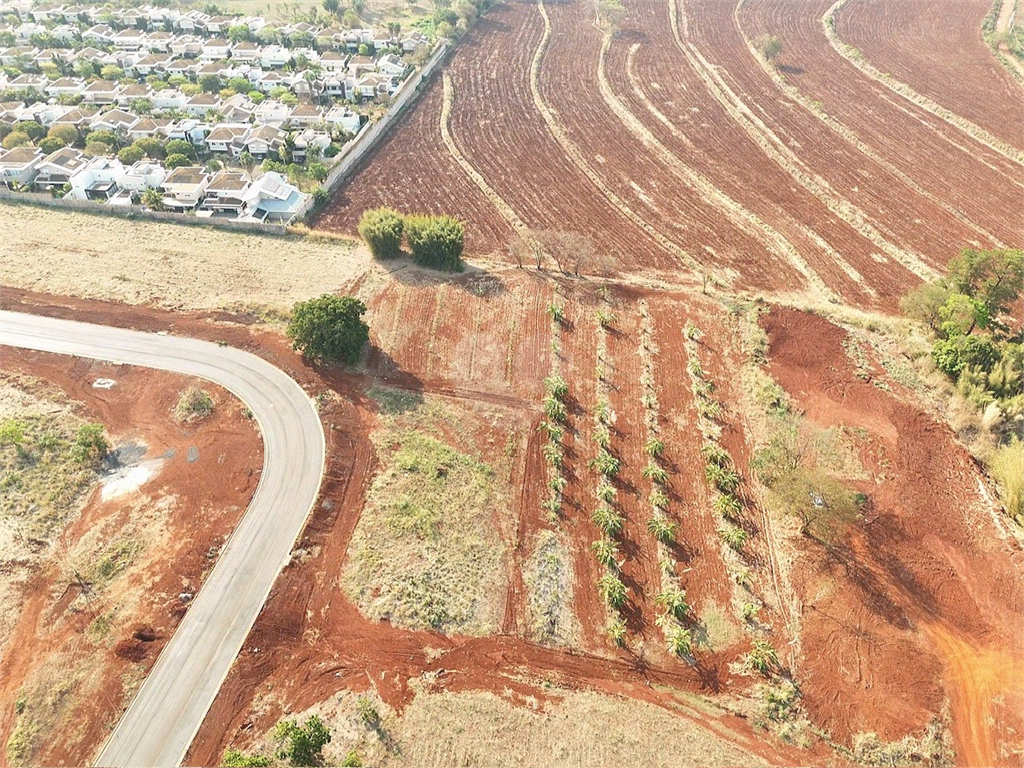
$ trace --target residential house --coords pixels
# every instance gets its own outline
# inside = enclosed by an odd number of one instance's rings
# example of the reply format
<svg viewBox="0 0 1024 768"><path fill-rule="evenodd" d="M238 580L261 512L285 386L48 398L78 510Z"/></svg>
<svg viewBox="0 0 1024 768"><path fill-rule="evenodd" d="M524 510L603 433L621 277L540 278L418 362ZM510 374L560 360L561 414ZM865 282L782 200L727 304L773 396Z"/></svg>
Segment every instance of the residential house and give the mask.
<svg viewBox="0 0 1024 768"><path fill-rule="evenodd" d="M130 65L125 67L126 71L132 71L137 77L147 77L158 72L164 71L165 67L173 61L171 54L165 53L153 53L142 56L135 61Z"/></svg>
<svg viewBox="0 0 1024 768"><path fill-rule="evenodd" d="M85 87L85 83L82 79L62 77L49 83L44 90L47 95L55 98L62 95L73 94L79 94Z"/></svg>
<svg viewBox="0 0 1024 768"><path fill-rule="evenodd" d="M179 139L187 141L194 144L201 144L204 140L210 129L208 124L200 120L192 118L185 119L173 122L164 129L168 139Z"/></svg>
<svg viewBox="0 0 1024 768"><path fill-rule="evenodd" d="M34 147L19 147L0 153L0 180L10 189L31 183L37 175L37 168L43 157L42 152Z"/></svg>
<svg viewBox="0 0 1024 768"><path fill-rule="evenodd" d="M309 196L302 193L294 186L288 183L284 176L275 172L268 172L251 184L243 193L243 202L242 217L249 220L288 223L305 207Z"/></svg>
<svg viewBox="0 0 1024 768"><path fill-rule="evenodd" d="M214 61L228 58L231 51L231 43L227 39L215 38L206 41L203 46L200 54L200 58L205 61Z"/></svg>
<svg viewBox="0 0 1024 768"><path fill-rule="evenodd" d="M372 39L372 45L378 51L391 46L397 45L398 41L389 30L382 28L375 32Z"/></svg>
<svg viewBox="0 0 1024 768"><path fill-rule="evenodd" d="M294 126L311 126L323 122L323 114L318 106L311 104L298 104L291 112L287 122Z"/></svg>
<svg viewBox="0 0 1024 768"><path fill-rule="evenodd" d="M175 168L166 176L161 185L164 191L163 202L165 206L179 210L189 210L195 208L202 200L209 183L209 176L202 168L193 166Z"/></svg>
<svg viewBox="0 0 1024 768"><path fill-rule="evenodd" d="M201 93L189 99L184 109L189 114L195 117L205 116L208 112L219 109L221 102L219 95L208 93Z"/></svg>
<svg viewBox="0 0 1024 768"><path fill-rule="evenodd" d="M376 69L376 65L373 59L368 56L357 55L351 57L347 66L347 74L351 77L357 78L364 74L373 73Z"/></svg>
<svg viewBox="0 0 1024 768"><path fill-rule="evenodd" d="M103 157L94 157L69 176L69 183L72 190L64 197L68 199L83 200L91 200L105 202L115 195L119 190L117 179L123 175L124 169L122 164L116 159Z"/></svg>
<svg viewBox="0 0 1024 768"><path fill-rule="evenodd" d="M350 110L347 106L339 104L334 106L325 116L324 120L327 124L339 127L344 131L354 135L358 133L360 129L361 123L360 115Z"/></svg>
<svg viewBox="0 0 1024 768"><path fill-rule="evenodd" d="M29 120L37 122L45 128L49 128L59 120L66 114L72 110L71 107L43 102L38 102L27 105L18 111L17 120Z"/></svg>
<svg viewBox="0 0 1024 768"><path fill-rule="evenodd" d="M78 31L76 27L66 23L64 24L59 24L50 30L50 34L53 38L66 44L73 44L78 35Z"/></svg>
<svg viewBox="0 0 1024 768"><path fill-rule="evenodd" d="M348 57L338 51L330 50L321 55L320 60L320 65L325 71L332 72L343 71Z"/></svg>
<svg viewBox="0 0 1024 768"><path fill-rule="evenodd" d="M267 99L257 105L253 113L254 121L259 124L268 125L278 127L284 124L289 118L292 111L290 107L277 100Z"/></svg>
<svg viewBox="0 0 1024 768"><path fill-rule="evenodd" d="M54 125L71 125L80 131L87 127L99 110L95 107L86 105L73 108L55 121Z"/></svg>
<svg viewBox="0 0 1024 768"><path fill-rule="evenodd" d="M419 31L412 31L405 34L401 39L401 47L403 52L410 53L415 51L422 46L428 46L430 41L428 37Z"/></svg>
<svg viewBox="0 0 1024 768"><path fill-rule="evenodd" d="M244 204L243 197L250 184L248 177L245 173L229 171L221 171L214 176L207 187L205 197L200 207L201 211L238 216L241 212Z"/></svg>
<svg viewBox="0 0 1024 768"><path fill-rule="evenodd" d="M329 134L323 131L317 131L311 128L307 128L295 134L292 139L292 162L304 162L311 148L315 147L319 149L321 154L331 145L331 138Z"/></svg>
<svg viewBox="0 0 1024 768"><path fill-rule="evenodd" d="M400 76L405 72L406 66L405 62L398 56L394 54L387 54L377 59L376 66L377 71L390 76Z"/></svg>
<svg viewBox="0 0 1024 768"><path fill-rule="evenodd" d="M91 41L102 44L107 44L112 43L115 33L110 27L105 24L98 24L91 27L82 34L82 40Z"/></svg>
<svg viewBox="0 0 1024 768"><path fill-rule="evenodd" d="M232 46L230 53L231 60L239 63L254 64L261 60L262 52L262 48L258 44L247 41L241 41Z"/></svg>
<svg viewBox="0 0 1024 768"><path fill-rule="evenodd" d="M33 90L42 93L50 81L44 76L40 76L28 74L21 74L8 82L7 86L7 90L16 91L28 91Z"/></svg>
<svg viewBox="0 0 1024 768"><path fill-rule="evenodd" d="M35 179L36 186L43 191L58 188L70 183L70 176L75 172L86 165L88 161L80 151L66 146L41 159L36 168L38 174Z"/></svg>
<svg viewBox="0 0 1024 768"><path fill-rule="evenodd" d="M209 152L220 154L235 154L235 147L241 147L245 136L250 130L250 126L246 124L232 123L234 124L218 124L206 137L206 145Z"/></svg>
<svg viewBox="0 0 1024 768"><path fill-rule="evenodd" d="M393 89L392 78L382 74L374 73L363 75L363 76L357 79L355 90L357 94L363 98L374 98L387 96Z"/></svg>
<svg viewBox="0 0 1024 768"><path fill-rule="evenodd" d="M292 52L288 49L279 45L270 45L263 48L260 57L260 63L263 69L267 69L280 68L286 65L292 58Z"/></svg>
<svg viewBox="0 0 1024 768"><path fill-rule="evenodd" d="M244 150L257 159L264 159L270 154L278 155L281 148L285 146L286 133L273 125L260 125L251 130L245 137L242 144Z"/></svg>
<svg viewBox="0 0 1024 768"><path fill-rule="evenodd" d="M195 74L197 80L202 77L208 75L213 75L223 80L230 78L234 73L232 65L227 59L220 59L215 61L210 61L203 64L198 68Z"/></svg>
<svg viewBox="0 0 1024 768"><path fill-rule="evenodd" d="M261 71L258 75L257 85L258 89L264 93L269 93L274 87L287 87L287 77L281 73L276 71Z"/></svg>
<svg viewBox="0 0 1024 768"><path fill-rule="evenodd" d="M47 30L45 26L37 23L28 22L16 27L14 31L17 39L21 41L29 41L32 36L45 33Z"/></svg>
<svg viewBox="0 0 1024 768"><path fill-rule="evenodd" d="M162 139L166 138L168 128L173 124L173 120L165 118L141 117L138 122L128 129L128 138L133 141L143 138L153 138Z"/></svg>
<svg viewBox="0 0 1024 768"><path fill-rule="evenodd" d="M142 48L146 38L145 32L136 28L129 27L114 34L112 41L116 48L123 50L136 51Z"/></svg>
<svg viewBox="0 0 1024 768"><path fill-rule="evenodd" d="M97 131L101 130L110 131L122 136L127 136L130 130L139 120L138 116L126 111L119 109L113 109L96 115L90 122L90 131Z"/></svg>
<svg viewBox="0 0 1024 768"><path fill-rule="evenodd" d="M256 107L255 103L246 95L237 93L222 101L220 110L226 120L230 122L250 122Z"/></svg>
<svg viewBox="0 0 1024 768"><path fill-rule="evenodd" d="M22 45L8 48L0 51L0 65L7 66L17 65L20 59L30 60L37 50L30 46Z"/></svg>
<svg viewBox="0 0 1024 768"><path fill-rule="evenodd" d="M116 59L111 54L91 46L74 52L69 55L69 62L74 63L80 61L84 61L92 63L101 67L107 64L116 63Z"/></svg>
<svg viewBox="0 0 1024 768"><path fill-rule="evenodd" d="M177 57L196 57L202 52L204 42L201 38L190 35L179 35L171 39L169 44L170 52Z"/></svg>
<svg viewBox="0 0 1024 768"><path fill-rule="evenodd" d="M166 53L170 52L170 46L174 37L170 32L162 30L156 30L146 35L143 45L149 51L155 53Z"/></svg>
<svg viewBox="0 0 1024 768"><path fill-rule="evenodd" d="M235 17L221 15L212 17L207 20L205 26L207 34L214 35L219 35L227 33L231 26L235 25L236 21Z"/></svg>
<svg viewBox="0 0 1024 768"><path fill-rule="evenodd" d="M116 103L121 106L128 106L133 102L140 99L146 99L151 101L154 94L148 83L133 83L133 84L123 87L116 97Z"/></svg>
<svg viewBox="0 0 1024 768"><path fill-rule="evenodd" d="M185 58L173 60L163 67L168 77L175 75L181 75L187 78L194 77L200 66L197 60Z"/></svg>
<svg viewBox="0 0 1024 768"><path fill-rule="evenodd" d="M114 103L121 88L119 84L112 81L99 80L91 83L81 92L86 103L101 105L105 105Z"/></svg>
<svg viewBox="0 0 1024 768"><path fill-rule="evenodd" d="M346 77L341 73L328 74L321 78L320 82L322 89L322 93L333 98L349 98L349 82L354 86L354 80Z"/></svg>
<svg viewBox="0 0 1024 768"><path fill-rule="evenodd" d="M156 189L162 185L167 175L167 171L159 164L146 160L141 160L123 170L122 174L117 179L118 185L123 189L137 194L147 189Z"/></svg>
<svg viewBox="0 0 1024 768"><path fill-rule="evenodd" d="M188 102L188 98L185 94L178 90L173 88L168 88L156 92L151 98L153 109L158 111L163 110L183 110Z"/></svg>

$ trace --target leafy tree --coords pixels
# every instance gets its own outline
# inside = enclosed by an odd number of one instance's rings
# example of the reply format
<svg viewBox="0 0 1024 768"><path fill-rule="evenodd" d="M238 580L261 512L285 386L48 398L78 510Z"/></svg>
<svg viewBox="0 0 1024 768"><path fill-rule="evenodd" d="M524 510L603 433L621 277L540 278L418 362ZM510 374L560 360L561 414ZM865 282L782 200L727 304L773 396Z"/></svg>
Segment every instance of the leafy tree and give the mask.
<svg viewBox="0 0 1024 768"><path fill-rule="evenodd" d="M78 429L72 449L73 456L80 462L94 466L98 466L110 451L110 446L104 435L103 425L92 423L83 425Z"/></svg>
<svg viewBox="0 0 1024 768"><path fill-rule="evenodd" d="M781 53L783 49L782 41L776 36L766 35L758 38L755 42L755 45L765 59L770 62L775 60Z"/></svg>
<svg viewBox="0 0 1024 768"><path fill-rule="evenodd" d="M87 156L92 157L111 156L114 154L114 150L111 145L101 141L90 141L92 140L86 142L84 151Z"/></svg>
<svg viewBox="0 0 1024 768"><path fill-rule="evenodd" d="M272 765L272 761L268 757L261 755L248 755L238 750L228 749L224 753L219 764L225 768L265 768Z"/></svg>
<svg viewBox="0 0 1024 768"><path fill-rule="evenodd" d="M170 170L176 168L190 166L193 164L193 160L183 154L175 153L167 156L164 162L165 167Z"/></svg>
<svg viewBox="0 0 1024 768"><path fill-rule="evenodd" d="M331 741L330 731L317 715L311 715L302 726L295 721L287 720L279 722L275 729L275 738L281 745L278 755L282 759L287 759L294 766L314 766L322 764L322 748Z"/></svg>
<svg viewBox="0 0 1024 768"><path fill-rule="evenodd" d="M457 12L447 7L437 7L434 12L433 17L433 21L436 27L442 24L446 24L453 26L458 23L459 17Z"/></svg>
<svg viewBox="0 0 1024 768"><path fill-rule="evenodd" d="M186 96L190 97L198 95L202 90L200 85L195 83L185 82L178 86L177 85L179 91Z"/></svg>
<svg viewBox="0 0 1024 768"><path fill-rule="evenodd" d="M125 165L131 165L142 160L145 154L144 150L134 144L120 150L117 156L118 160Z"/></svg>
<svg viewBox="0 0 1024 768"><path fill-rule="evenodd" d="M28 134L22 131L13 131L5 137L0 145L5 149L11 149L23 146L27 146L31 144L31 140Z"/></svg>
<svg viewBox="0 0 1024 768"><path fill-rule="evenodd" d="M54 137L46 137L38 142L38 146L44 153L49 154L67 146L62 140Z"/></svg>
<svg viewBox="0 0 1024 768"><path fill-rule="evenodd" d="M358 227L359 234L367 244L373 256L378 259L389 259L401 256L401 245L405 222L404 218L398 212L386 207L380 207L363 212Z"/></svg>
<svg viewBox="0 0 1024 768"><path fill-rule="evenodd" d="M141 150L148 157L152 159L158 159L164 157L165 153L163 145L160 141L154 138L142 138L135 141L132 146L136 147Z"/></svg>
<svg viewBox="0 0 1024 768"><path fill-rule="evenodd" d="M87 137L88 142L101 142L108 145L110 147L117 147L119 143L118 137L111 131L105 130L91 131Z"/></svg>
<svg viewBox="0 0 1024 768"><path fill-rule="evenodd" d="M195 149L193 145L187 141L179 139L174 139L167 141L163 148L167 156L178 154L184 155L188 157L195 157Z"/></svg>
<svg viewBox="0 0 1024 768"><path fill-rule="evenodd" d="M318 182L322 182L327 178L328 170L326 166L321 163L311 163L308 168L308 176Z"/></svg>
<svg viewBox="0 0 1024 768"><path fill-rule="evenodd" d="M464 249L464 229L462 224L451 216L427 216L418 215L407 217L405 227L407 241L415 263L443 271L458 272L463 270L462 254Z"/></svg>
<svg viewBox="0 0 1024 768"><path fill-rule="evenodd" d="M236 93L241 94L249 93L253 88L251 83L246 77L233 77L228 80L228 87Z"/></svg>
<svg viewBox="0 0 1024 768"><path fill-rule="evenodd" d="M133 112L139 115L147 115L151 113L153 108L152 101L147 98L139 98L131 101L130 108Z"/></svg>
<svg viewBox="0 0 1024 768"><path fill-rule="evenodd" d="M351 364L356 362L369 339L369 329L361 317L366 311L365 303L356 298L325 294L320 297L296 304L287 329L288 336L293 339L293 347L307 357L315 360L338 361Z"/></svg>
<svg viewBox="0 0 1024 768"><path fill-rule="evenodd" d="M965 248L949 262L947 283L951 288L983 303L990 317L995 318L1010 311L1011 306L1019 296L1024 278L1024 249L1000 249L980 251Z"/></svg>
<svg viewBox="0 0 1024 768"><path fill-rule="evenodd" d="M220 90L221 86L220 79L217 75L211 74L205 74L198 79L198 83L202 91L208 93L215 93Z"/></svg>
<svg viewBox="0 0 1024 768"><path fill-rule="evenodd" d="M43 138L46 134L46 129L38 123L32 120L26 120L15 123L13 130L27 134L31 141L35 142Z"/></svg>
<svg viewBox="0 0 1024 768"><path fill-rule="evenodd" d="M280 44L282 40L281 33L278 28L269 25L263 27L256 32L256 37L258 41L264 45L271 45Z"/></svg>
<svg viewBox="0 0 1024 768"><path fill-rule="evenodd" d="M112 64L107 64L102 67L100 71L100 76L105 80L119 80L124 77L124 70L119 66Z"/></svg>
<svg viewBox="0 0 1024 768"><path fill-rule="evenodd" d="M828 542L835 538L842 526L855 520L860 510L854 493L840 482L821 472L801 468L771 486L770 493L775 507L798 518L802 535Z"/></svg>
<svg viewBox="0 0 1024 768"><path fill-rule="evenodd" d="M331 14L336 15L340 7L339 0L322 0L322 4L323 8Z"/></svg>
<svg viewBox="0 0 1024 768"><path fill-rule="evenodd" d="M301 31L296 31L289 34L288 39L289 46L293 48L309 48L314 46L315 42L312 33Z"/></svg>
<svg viewBox="0 0 1024 768"><path fill-rule="evenodd" d="M244 24L230 26L228 30L227 37L233 43L237 43L251 40L253 36L252 32L248 26Z"/></svg>

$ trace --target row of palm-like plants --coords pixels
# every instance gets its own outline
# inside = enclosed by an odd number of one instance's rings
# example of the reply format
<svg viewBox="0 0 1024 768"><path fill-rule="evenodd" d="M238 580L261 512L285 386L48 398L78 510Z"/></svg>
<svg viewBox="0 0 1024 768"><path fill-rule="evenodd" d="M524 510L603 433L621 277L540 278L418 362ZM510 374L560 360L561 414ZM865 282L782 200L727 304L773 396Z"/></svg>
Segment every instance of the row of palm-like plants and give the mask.
<svg viewBox="0 0 1024 768"><path fill-rule="evenodd" d="M660 612L656 622L664 634L669 651L680 657L692 656L692 635L687 626L691 617L691 609L677 572L677 564L670 547L675 543L678 533L678 525L671 519L669 510L668 475L663 462L664 444L660 435L660 407L655 384L654 356L657 352L654 336L653 321L646 301L641 300L638 306L640 317L639 343L641 395L644 416L646 465L642 476L650 481L651 489L648 498L651 513L646 527L656 541L661 578L660 591L656 599Z"/></svg>
<svg viewBox="0 0 1024 768"><path fill-rule="evenodd" d="M747 531L738 524L742 511L742 504L738 492L741 479L730 454L720 443L721 428L718 422L723 413L721 403L714 397L715 383L704 371L699 356L699 343L703 336L702 330L688 321L683 330L688 359L687 369L695 399L699 427L703 437L701 452L704 463L705 480L714 492L713 507L719 518L718 534L725 545L738 554L742 554L748 537Z"/></svg>
<svg viewBox="0 0 1024 768"><path fill-rule="evenodd" d="M548 314L551 320L551 368L549 376L544 380L545 394L543 401L544 418L539 426L548 438L542 450L545 461L549 467L548 496L542 505L552 526L558 524L562 507L564 489L568 482L565 472L565 459L564 440L568 415L567 399L568 395L568 385L561 374L561 338L562 326L565 321L565 311L563 303L553 302L548 308Z"/></svg>
<svg viewBox="0 0 1024 768"><path fill-rule="evenodd" d="M592 518L600 533L600 537L592 543L591 548L603 571L598 580L598 590L609 612L608 634L614 643L622 646L625 642L626 627L622 612L627 600L627 589L622 578L621 568L622 562L619 545L624 523L617 500L617 492L614 482L621 468L621 462L611 450L611 434L615 416L609 397L612 367L608 352L608 330L616 320L609 307L597 311L597 356L595 370L595 400L592 438L596 446L596 453L589 465L598 475L595 490L596 503Z"/></svg>

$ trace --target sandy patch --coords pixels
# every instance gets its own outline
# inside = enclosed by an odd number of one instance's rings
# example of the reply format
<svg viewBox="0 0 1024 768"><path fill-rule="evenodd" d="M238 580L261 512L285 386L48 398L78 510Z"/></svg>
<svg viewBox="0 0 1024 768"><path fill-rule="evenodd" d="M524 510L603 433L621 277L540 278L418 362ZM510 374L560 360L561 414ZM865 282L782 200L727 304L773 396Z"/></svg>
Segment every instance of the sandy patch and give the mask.
<svg viewBox="0 0 1024 768"><path fill-rule="evenodd" d="M104 479L102 485L101 496L104 501L116 498L139 489L159 472L162 460L158 459L134 466L123 467Z"/></svg>

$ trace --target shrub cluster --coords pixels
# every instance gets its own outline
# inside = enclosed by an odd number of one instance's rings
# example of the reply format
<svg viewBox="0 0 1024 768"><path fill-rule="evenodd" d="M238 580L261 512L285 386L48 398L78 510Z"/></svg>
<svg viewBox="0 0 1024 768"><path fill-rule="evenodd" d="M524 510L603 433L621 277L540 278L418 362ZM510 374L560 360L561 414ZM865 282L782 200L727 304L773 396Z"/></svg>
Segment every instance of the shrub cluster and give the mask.
<svg viewBox="0 0 1024 768"><path fill-rule="evenodd" d="M415 264L447 272L461 272L464 268L463 256L465 232L463 224L453 217L446 215L437 216L418 214L405 216L385 206L364 211L357 229L376 259L389 259L401 256L403 237Z"/></svg>

